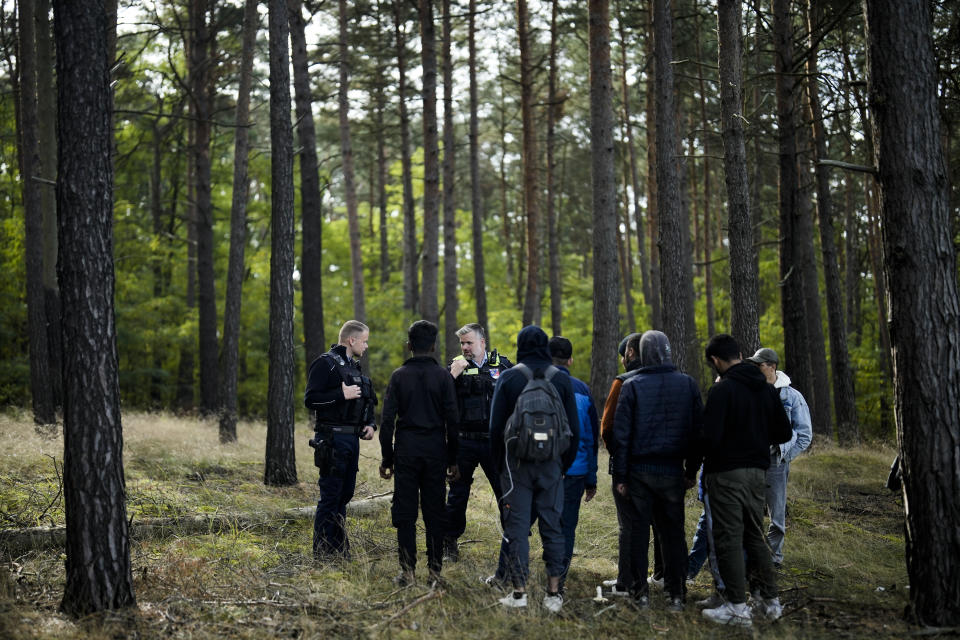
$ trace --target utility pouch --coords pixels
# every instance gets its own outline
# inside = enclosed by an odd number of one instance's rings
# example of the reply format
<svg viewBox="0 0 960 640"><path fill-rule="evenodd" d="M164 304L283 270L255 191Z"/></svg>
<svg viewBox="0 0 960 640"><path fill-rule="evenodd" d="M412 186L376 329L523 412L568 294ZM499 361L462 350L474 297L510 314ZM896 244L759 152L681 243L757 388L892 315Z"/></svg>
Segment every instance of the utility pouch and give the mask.
<svg viewBox="0 0 960 640"><path fill-rule="evenodd" d="M315 436L309 441L309 445L314 449L314 464L318 469L320 478L324 478L332 475L334 468L335 455L332 438L326 437Z"/></svg>

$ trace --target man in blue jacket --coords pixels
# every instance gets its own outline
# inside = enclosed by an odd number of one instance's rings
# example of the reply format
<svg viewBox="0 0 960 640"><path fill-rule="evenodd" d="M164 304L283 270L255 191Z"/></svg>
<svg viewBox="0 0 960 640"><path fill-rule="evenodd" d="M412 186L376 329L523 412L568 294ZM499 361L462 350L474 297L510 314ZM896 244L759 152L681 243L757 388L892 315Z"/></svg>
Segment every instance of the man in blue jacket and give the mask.
<svg viewBox="0 0 960 640"><path fill-rule="evenodd" d="M570 375L571 384L574 392L580 424L580 435L575 459L563 478L564 500L561 521L565 539L564 569L560 586L562 592L572 558L579 515L581 497L587 503L595 497L597 489L597 463L599 432L598 414L588 386L582 381ZM566 337L556 336L549 340L549 348L553 363L559 369L569 375L569 368L572 363L572 343Z"/></svg>
<svg viewBox="0 0 960 640"><path fill-rule="evenodd" d="M563 601L559 587L564 568L565 541L561 524L563 497L562 475L575 461L580 435L580 428L575 396L568 374L558 370L549 378L563 406L571 434L568 446L557 459L540 462L521 461L508 453L504 437L505 427L528 380L524 367L515 366L500 375L491 404L490 441L494 461L500 470L504 537L508 544L508 580L513 586L513 593L499 600L504 607L525 608L527 604L526 584L529 572L529 532L532 512L537 514L548 578L547 592L543 605L551 612L560 611ZM533 371L534 375L543 374L553 366L548 347L548 337L539 327L530 325L521 330L517 338L517 361Z"/></svg>
<svg viewBox="0 0 960 640"><path fill-rule="evenodd" d="M672 362L670 343L666 335L658 331L647 331L640 337L640 369L622 386L614 420L614 455L612 470L617 492L630 498L625 515L632 520L631 564L634 581L629 590L641 609L649 605L647 574L648 536L652 517L662 550L664 566L664 585L669 599L668 610L676 612L683 611L685 600L686 548L684 527L685 461L692 455L697 436L702 427L702 405L698 386L691 377L678 371Z"/></svg>
<svg viewBox="0 0 960 640"><path fill-rule="evenodd" d="M790 386L791 380L783 371L778 370L779 359L776 352L769 348L761 348L752 356L746 359L757 365L769 383L777 389L783 406L789 420L793 434L790 440L784 443L771 446L770 465L766 473L766 505L770 515L770 524L766 535L772 552L772 558L775 568L781 568L783 561L783 549L785 533L786 495L789 474L790 462L809 447L812 440L812 425L808 405L800 392Z"/></svg>

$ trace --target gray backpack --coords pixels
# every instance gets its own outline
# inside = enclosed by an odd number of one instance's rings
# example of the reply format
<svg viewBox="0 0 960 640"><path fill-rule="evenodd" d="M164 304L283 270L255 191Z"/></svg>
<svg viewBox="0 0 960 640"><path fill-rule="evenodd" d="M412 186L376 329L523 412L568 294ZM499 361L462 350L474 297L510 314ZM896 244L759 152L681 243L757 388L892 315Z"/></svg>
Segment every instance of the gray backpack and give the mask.
<svg viewBox="0 0 960 640"><path fill-rule="evenodd" d="M552 365L535 373L526 364L521 363L514 366L527 377L527 382L517 399L515 407L505 426L504 437L509 457L522 461L534 462L559 461L569 445L572 436L566 412L557 390L550 380L560 370Z"/></svg>

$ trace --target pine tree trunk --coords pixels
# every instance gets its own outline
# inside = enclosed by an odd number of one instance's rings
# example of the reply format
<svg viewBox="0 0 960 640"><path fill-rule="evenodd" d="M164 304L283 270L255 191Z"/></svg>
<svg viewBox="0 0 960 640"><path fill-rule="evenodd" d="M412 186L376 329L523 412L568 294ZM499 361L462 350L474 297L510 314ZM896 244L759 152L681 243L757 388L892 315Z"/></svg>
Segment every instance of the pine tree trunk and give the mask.
<svg viewBox="0 0 960 640"><path fill-rule="evenodd" d="M957 290L956 254L950 231L949 195L941 141L937 94L937 73L931 37L931 5L920 0L873 0L865 3L870 109L874 117L874 138L881 195L884 262L889 287L894 360L894 390L906 512L906 558L912 614L921 625L960 626L960 515L955 491L960 484L960 345L960 297Z"/></svg>
<svg viewBox="0 0 960 640"><path fill-rule="evenodd" d="M526 326L534 323L540 308L539 272L540 264L539 239L539 175L536 125L534 118L534 72L529 31L529 20L527 0L517 0L517 25L520 62L523 181L524 207L526 218L526 243L527 247L526 280L522 318L522 325Z"/></svg>
<svg viewBox="0 0 960 640"><path fill-rule="evenodd" d="M36 0L36 57L39 137L42 184L41 189L41 206L43 213L42 231L43 241L43 278L44 302L47 325L49 367L50 375L49 382L55 408L62 408L62 351L60 318L61 306L56 271L58 249L56 195L55 191L57 154L56 129L56 89L53 76L55 63L49 18L50 0Z"/></svg>
<svg viewBox="0 0 960 640"><path fill-rule="evenodd" d="M656 77L656 179L658 191L658 207L657 212L660 242L661 287L663 306L663 330L673 346L674 364L681 370L686 370L687 362L686 343L687 333L683 286L684 278L692 278L684 252L685 236L689 233L682 221L681 185L678 167L678 142L672 61L673 37L673 22L669 0L654 0L654 37Z"/></svg>
<svg viewBox="0 0 960 640"><path fill-rule="evenodd" d="M66 516L66 581L61 608L65 613L79 617L98 611L135 606L131 565L123 463L114 296L115 282L112 248L113 194L113 134L110 80L103 3L54 1L57 54L59 156L57 195L60 257L57 270L63 298L64 384L64 501Z"/></svg>
<svg viewBox="0 0 960 640"><path fill-rule="evenodd" d="M614 124L612 75L610 57L610 16L608 0L589 0L589 15L590 89L593 231L593 326L590 387L594 398L604 397L610 381L616 374L616 361L609 355L615 353L620 338L618 309L620 283L617 260L617 230L618 222L615 174Z"/></svg>
<svg viewBox="0 0 960 640"><path fill-rule="evenodd" d="M433 0L420 0L421 56L423 78L422 83L424 170L424 212L423 257L422 278L423 286L419 309L424 319L435 323L439 322L438 294L439 244L439 164L438 131L436 109L436 79L437 73L435 28L433 12Z"/></svg>
<svg viewBox="0 0 960 640"><path fill-rule="evenodd" d="M194 108L196 134L192 156L194 166L196 195L195 208L196 213L197 295L200 370L200 415L214 415L218 407L217 397L218 351L216 298L214 266L213 213L211 194L211 161L210 150L212 131L212 106L215 80L210 52L214 44L214 37L208 17L213 8L214 0L191 0L189 7L191 32L189 67L190 93Z"/></svg>
<svg viewBox="0 0 960 640"><path fill-rule="evenodd" d="M836 414L838 439L841 444L847 446L859 444L860 437L856 411L853 375L850 368L839 267L837 261L836 232L834 228L832 199L829 170L818 162L828 156L822 111L819 100L817 52L813 29L819 23L816 4L811 0L807 0L809 50L807 59L808 93L812 126L811 131L814 141L817 195L817 206L827 305L833 385L834 402Z"/></svg>
<svg viewBox="0 0 960 640"><path fill-rule="evenodd" d="M20 140L22 151L22 168L21 176L25 221L24 248L26 267L26 292L29 340L30 384L35 425L39 427L56 423L56 411L50 380L51 374L43 275L43 218L40 177L42 169L40 155L38 121L35 5L33 0L19 0L20 70Z"/></svg>
<svg viewBox="0 0 960 640"><path fill-rule="evenodd" d="M379 211L380 271L380 291L387 290L391 269L387 226L388 222L387 173L387 163L386 146L387 134L384 122L384 113L386 106L385 86L387 82L385 56L380 55L377 60L374 94L375 110L375 123L377 131L377 203ZM378 54L386 50L383 40L383 13L380 0L377 0L376 11L377 30L376 47Z"/></svg>
<svg viewBox="0 0 960 640"><path fill-rule="evenodd" d="M707 335L712 336L715 332L715 311L713 289L713 270L711 257L713 248L711 236L712 214L711 148L710 143L712 133L707 116L707 99L702 64L698 64L697 69L700 105L700 125L703 130L703 222L704 290L707 321ZM696 13L697 35L695 42L697 60L702 62L701 43L701 16L696 0L693 7ZM696 217L694 224L696 228Z"/></svg>
<svg viewBox="0 0 960 640"><path fill-rule="evenodd" d="M323 241L322 192L320 184L315 127L312 108L312 96L309 69L309 62L301 0L288 0L292 64L293 68L297 132L300 151L301 225L302 231L301 288L305 357L306 366L327 350L324 329L322 241Z"/></svg>
<svg viewBox="0 0 960 640"><path fill-rule="evenodd" d="M406 42L403 27L405 23L402 12L403 3L394 1L394 15L398 77L397 89L398 95L401 143L400 147L402 174L403 206L403 254L404 308L412 314L417 308L419 303L418 268L418 257L415 206L413 193L410 148L410 125L406 99Z"/></svg>
<svg viewBox="0 0 960 640"><path fill-rule="evenodd" d="M556 165L555 158L556 134L556 122L558 115L562 113L562 104L557 97L557 48L558 32L557 28L558 0L552 0L551 5L550 42L547 110L546 156L546 213L548 228L549 280L551 307L551 328L554 336L562 336L562 277L559 252L558 214L556 209L555 176Z"/></svg>
<svg viewBox="0 0 960 640"><path fill-rule="evenodd" d="M647 153L647 206L650 243L650 250L649 254L651 295L649 300L651 308L651 328L659 330L663 328L663 317L661 287L661 243L659 219L659 187L656 171L650 169L657 166L657 125L656 80L657 70L655 64L649 64L647 76L646 117L647 129L646 133ZM645 53L648 61L654 58L653 11L648 11L647 35L645 39Z"/></svg>
<svg viewBox="0 0 960 640"><path fill-rule="evenodd" d="M483 221L484 217L482 188L480 182L479 159L479 136L476 31L476 0L469 0L469 20L468 27L470 118L469 132L470 152L473 265L477 322L486 329L489 329L486 294L483 231Z"/></svg>
<svg viewBox="0 0 960 640"><path fill-rule="evenodd" d="M442 0L442 14L443 36L442 49L444 121L443 138L443 216L444 240L444 335L446 358L448 362L461 353L458 337L455 332L459 326L457 317L458 313L458 290L456 224L455 179L455 148L456 142L453 118L453 64L451 54L452 29L450 11L450 0Z"/></svg>
<svg viewBox="0 0 960 640"><path fill-rule="evenodd" d="M718 31L719 39L718 56L721 93L721 133L724 149L724 167L728 206L728 234L730 249L731 332L745 354L754 352L760 345L759 330L758 275L754 258L753 237L742 113L742 6L740 0L718 0Z"/></svg>
<svg viewBox="0 0 960 640"><path fill-rule="evenodd" d="M359 225L354 163L349 114L350 105L349 100L350 76L352 72L349 43L347 5L346 0L338 0L339 29L339 80L338 101L340 142L346 206L349 230L354 320L365 321L365 294L362 250Z"/></svg>
<svg viewBox="0 0 960 640"><path fill-rule="evenodd" d="M784 335L784 351L781 366L791 377L793 386L803 394L813 407L813 383L804 303L803 266L799 252L801 241L796 223L800 216L800 195L795 130L796 86L793 50L793 30L790 23L789 0L774 0L773 32L775 51L777 116L778 125L780 242L780 267L782 316Z"/></svg>
<svg viewBox="0 0 960 640"><path fill-rule="evenodd" d="M244 257L247 233L246 216L249 187L248 169L249 127L249 110L254 51L258 27L257 0L245 0L243 23L241 58L235 124L234 166L231 211L230 242L224 310L224 324L221 357L221 378L219 422L219 438L221 443L236 442L239 345L241 298L244 269ZM299 2L290 10L299 15Z"/></svg>
<svg viewBox="0 0 960 640"><path fill-rule="evenodd" d="M297 484L294 436L294 391L293 326L294 216L293 137L291 124L289 58L287 45L289 34L286 0L269 0L271 172L271 229L269 346L268 351L268 402L264 481L267 485L284 486Z"/></svg>
<svg viewBox="0 0 960 640"><path fill-rule="evenodd" d="M185 215L185 224L187 236L187 256L185 304L187 314L191 314L196 305L197 260L196 255L197 236L196 229L196 208L195 169L193 161L186 161L186 195L187 203ZM196 345L190 341L182 341L180 347L177 383L177 409L183 412L191 411L195 405L195 358ZM187 149L193 149L195 142L195 113L191 103L189 111L188 138Z"/></svg>

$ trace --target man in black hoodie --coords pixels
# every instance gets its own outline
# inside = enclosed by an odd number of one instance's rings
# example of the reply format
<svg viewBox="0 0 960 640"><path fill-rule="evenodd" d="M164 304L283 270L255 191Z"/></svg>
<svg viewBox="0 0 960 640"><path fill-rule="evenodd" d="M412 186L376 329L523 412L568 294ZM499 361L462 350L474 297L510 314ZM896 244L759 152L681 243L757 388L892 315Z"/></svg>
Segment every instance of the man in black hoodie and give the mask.
<svg viewBox="0 0 960 640"><path fill-rule="evenodd" d="M548 578L547 594L543 605L551 612L559 611L563 601L559 591L559 583L564 567L565 538L561 524L563 497L562 475L576 459L580 428L575 396L568 374L558 369L549 381L555 388L564 407L571 433L569 445L558 461L532 462L513 459L507 452L504 439L505 427L528 380L522 368L513 367L501 374L495 388L491 406L490 443L494 461L500 471L504 529L504 538L508 544L508 579L513 585L513 593L499 600L503 606L521 609L527 605L526 586L529 570L529 534L532 511L537 513ZM537 373L552 366L547 335L538 326L527 326L519 332L517 339L517 361Z"/></svg>
<svg viewBox="0 0 960 640"><path fill-rule="evenodd" d="M776 390L753 364L743 362L739 346L731 335L719 334L710 339L705 350L706 358L722 378L710 389L704 412L703 461L704 487L709 497L719 572L725 584L724 595L726 601L721 606L704 610L703 615L713 622L751 627L751 612L746 603L746 565L750 564L753 575L756 608L768 618L777 619L782 613L770 554L762 528L766 470L769 466L771 445L788 441L792 435L791 427Z"/></svg>
<svg viewBox="0 0 960 640"><path fill-rule="evenodd" d="M451 480L457 477L456 467L458 410L453 380L433 357L438 330L435 324L425 320L412 323L408 331L408 347L413 355L391 374L385 394L380 437L382 456L379 475L386 480L394 476L394 493L392 507L392 519L397 532L401 573L397 579L397 585L406 586L413 583L416 563L416 524L419 498L426 530L427 554L431 581L438 580L442 564L442 540L444 525L444 471Z"/></svg>

